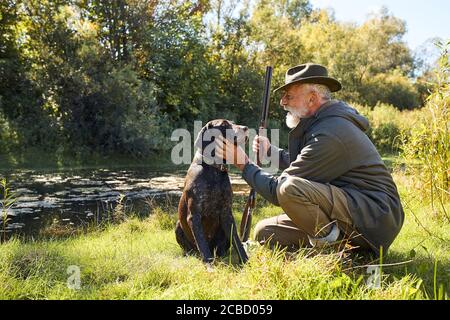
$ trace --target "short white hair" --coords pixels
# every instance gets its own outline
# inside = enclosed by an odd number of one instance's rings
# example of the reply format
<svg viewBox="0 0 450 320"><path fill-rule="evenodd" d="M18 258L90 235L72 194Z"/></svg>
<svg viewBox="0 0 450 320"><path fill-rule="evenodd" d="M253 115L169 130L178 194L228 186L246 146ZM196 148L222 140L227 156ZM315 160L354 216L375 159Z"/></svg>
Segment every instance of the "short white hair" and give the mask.
<svg viewBox="0 0 450 320"><path fill-rule="evenodd" d="M308 88L313 91L317 92L322 98L326 100L330 100L332 97L330 89L325 85L317 84L308 84Z"/></svg>

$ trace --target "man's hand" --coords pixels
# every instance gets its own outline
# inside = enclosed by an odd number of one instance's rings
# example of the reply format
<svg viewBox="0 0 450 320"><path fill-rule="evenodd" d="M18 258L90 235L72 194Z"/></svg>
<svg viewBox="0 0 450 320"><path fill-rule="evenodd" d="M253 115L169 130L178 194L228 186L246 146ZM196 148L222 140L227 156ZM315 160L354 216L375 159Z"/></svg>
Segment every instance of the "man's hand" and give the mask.
<svg viewBox="0 0 450 320"><path fill-rule="evenodd" d="M270 141L267 137L256 135L253 141L252 149L255 154L258 154L260 151L259 156L261 161L268 157L268 153L270 146L271 146Z"/></svg>
<svg viewBox="0 0 450 320"><path fill-rule="evenodd" d="M215 139L216 146L215 147L215 156L224 160L228 163L235 165L242 172L245 166L249 162L249 158L243 149L239 146L234 144L221 136L220 136Z"/></svg>

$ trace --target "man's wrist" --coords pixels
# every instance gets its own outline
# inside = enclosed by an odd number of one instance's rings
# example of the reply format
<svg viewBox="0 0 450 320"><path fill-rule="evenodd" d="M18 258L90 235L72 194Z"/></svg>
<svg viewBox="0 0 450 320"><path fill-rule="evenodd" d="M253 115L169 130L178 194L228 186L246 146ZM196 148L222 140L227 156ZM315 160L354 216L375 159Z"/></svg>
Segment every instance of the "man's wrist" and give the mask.
<svg viewBox="0 0 450 320"><path fill-rule="evenodd" d="M236 164L236 167L242 172L247 164L250 162L248 156L246 156L243 164Z"/></svg>

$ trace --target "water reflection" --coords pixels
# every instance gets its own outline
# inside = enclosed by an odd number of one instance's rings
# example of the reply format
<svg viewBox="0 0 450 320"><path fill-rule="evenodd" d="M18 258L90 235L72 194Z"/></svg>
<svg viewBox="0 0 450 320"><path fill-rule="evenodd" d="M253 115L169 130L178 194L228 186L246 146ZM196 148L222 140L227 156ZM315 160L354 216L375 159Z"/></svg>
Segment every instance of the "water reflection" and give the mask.
<svg viewBox="0 0 450 320"><path fill-rule="evenodd" d="M152 204L160 202L168 202L177 205L184 184L185 170L160 172L152 170L152 168L131 168L118 170L106 169L88 169L57 172L20 171L12 172L0 172L0 177L6 177L10 188L14 195L15 203L7 212L9 221L6 228L0 227L0 233L14 234L21 233L28 235L37 235L39 231L57 221L62 224L77 226L91 221L104 219L113 211L120 198L128 209L143 215L148 214L150 207L149 200ZM247 192L248 188L245 182L238 175L230 175L234 191L238 193Z"/></svg>

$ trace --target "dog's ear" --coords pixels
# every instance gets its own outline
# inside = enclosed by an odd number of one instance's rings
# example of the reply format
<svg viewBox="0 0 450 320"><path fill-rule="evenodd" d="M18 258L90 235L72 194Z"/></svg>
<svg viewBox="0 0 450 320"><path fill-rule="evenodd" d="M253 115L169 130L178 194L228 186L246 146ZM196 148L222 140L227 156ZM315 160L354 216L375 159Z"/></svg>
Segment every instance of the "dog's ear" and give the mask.
<svg viewBox="0 0 450 320"><path fill-rule="evenodd" d="M220 130L222 135L231 142L232 141L236 146L238 135L237 137L237 133L233 130L233 126L235 125L233 121L226 120L222 120L221 125L220 123L219 130Z"/></svg>
<svg viewBox="0 0 450 320"><path fill-rule="evenodd" d="M194 146L194 147L202 150L204 149L203 142L203 136L206 131L210 126L211 128L211 122L209 122L203 127L202 128L198 134L195 141Z"/></svg>
<svg viewBox="0 0 450 320"><path fill-rule="evenodd" d="M230 121L223 119L221 119L219 123L217 125L217 129L220 130L221 133L223 137L225 137L229 136L229 132L227 135L227 130L231 130L232 129L232 125Z"/></svg>
<svg viewBox="0 0 450 320"><path fill-rule="evenodd" d="M214 121L210 121L202 128L198 135L194 144L195 147L201 150L202 154L204 150L204 149L215 140L215 136L217 136L217 132L211 133L213 132L209 132L209 130L213 130L214 127L215 129L215 123ZM215 156L214 152L213 150L211 156L213 157Z"/></svg>

